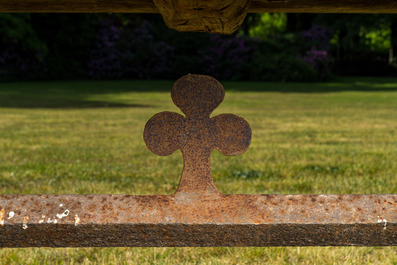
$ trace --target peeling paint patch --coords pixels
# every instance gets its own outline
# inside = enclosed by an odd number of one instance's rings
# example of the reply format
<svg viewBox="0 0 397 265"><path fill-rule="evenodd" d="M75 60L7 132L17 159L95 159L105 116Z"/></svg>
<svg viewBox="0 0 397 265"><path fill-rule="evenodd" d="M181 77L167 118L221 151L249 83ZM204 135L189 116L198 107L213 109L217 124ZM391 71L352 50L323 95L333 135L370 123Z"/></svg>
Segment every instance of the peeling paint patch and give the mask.
<svg viewBox="0 0 397 265"><path fill-rule="evenodd" d="M14 217L15 213L12 211L10 211L7 219L8 220Z"/></svg>
<svg viewBox="0 0 397 265"><path fill-rule="evenodd" d="M39 223L43 223L45 220L45 215L41 215L43 216L41 218L43 219L39 220Z"/></svg>
<svg viewBox="0 0 397 265"><path fill-rule="evenodd" d="M384 228L382 229L386 230L387 228L387 220L385 219L383 219L384 224Z"/></svg>
<svg viewBox="0 0 397 265"><path fill-rule="evenodd" d="M61 214L57 214L57 216L56 214L57 218L62 219L64 217L68 216L70 212L68 209L66 210Z"/></svg>
<svg viewBox="0 0 397 265"><path fill-rule="evenodd" d="M29 216L25 216L23 220L23 223L22 227L23 229L27 229L28 228L27 223L29 219Z"/></svg>
<svg viewBox="0 0 397 265"><path fill-rule="evenodd" d="M80 217L79 219L78 215L75 215L75 226L77 226L80 222Z"/></svg>
<svg viewBox="0 0 397 265"><path fill-rule="evenodd" d="M55 219L48 218L47 221L47 223L54 223L54 224L58 223L58 220L54 218Z"/></svg>
<svg viewBox="0 0 397 265"><path fill-rule="evenodd" d="M5 209L3 208L0 212L0 225L3 226L4 224L4 215Z"/></svg>
<svg viewBox="0 0 397 265"><path fill-rule="evenodd" d="M378 216L378 218L377 222L380 223L384 223L383 231L384 230L388 229L387 228L387 220L386 219L381 217L382 216Z"/></svg>

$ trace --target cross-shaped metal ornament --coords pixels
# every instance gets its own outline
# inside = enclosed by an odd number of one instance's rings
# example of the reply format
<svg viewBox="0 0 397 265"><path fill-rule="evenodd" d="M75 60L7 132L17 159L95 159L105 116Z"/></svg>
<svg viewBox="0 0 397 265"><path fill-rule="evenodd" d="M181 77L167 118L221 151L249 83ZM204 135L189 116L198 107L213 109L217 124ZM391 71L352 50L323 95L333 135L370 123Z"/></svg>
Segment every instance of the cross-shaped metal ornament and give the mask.
<svg viewBox="0 0 397 265"><path fill-rule="evenodd" d="M0 247L97 247L170 246L324 246L384 246L397 245L397 194L369 194L365 195L351 194L300 194L296 195L280 194L235 194L227 195L219 193L212 179L210 165L210 153L215 149L226 155L237 155L247 150L251 139L251 129L245 120L233 114L222 114L211 118L210 115L223 100L224 92L222 85L212 77L199 75L188 75L179 79L172 88L172 99L186 116L171 112L162 112L153 116L145 126L144 139L149 149L159 155L169 155L180 148L184 158L184 167L178 189L174 195L0 195Z"/></svg>
<svg viewBox="0 0 397 265"><path fill-rule="evenodd" d="M144 139L147 146L152 152L162 156L169 155L179 149L183 152L184 167L178 189L176 193L188 193L204 195L220 194L212 179L210 161L211 152L216 149L225 155L238 155L243 153L248 149L251 139L251 129L247 121L240 117L232 114L222 114L211 118L210 114L216 109L223 100L225 94L223 86L215 79L209 76L199 75L186 75L177 80L172 89L171 96L175 105L179 107L186 117L174 112L161 112L155 115L147 122L144 132Z"/></svg>

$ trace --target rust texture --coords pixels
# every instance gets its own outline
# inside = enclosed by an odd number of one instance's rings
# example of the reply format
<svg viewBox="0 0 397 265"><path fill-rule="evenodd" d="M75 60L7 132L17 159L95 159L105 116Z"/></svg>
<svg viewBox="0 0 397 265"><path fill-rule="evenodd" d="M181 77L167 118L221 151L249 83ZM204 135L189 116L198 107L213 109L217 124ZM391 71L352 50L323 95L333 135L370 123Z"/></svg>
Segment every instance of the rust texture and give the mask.
<svg viewBox="0 0 397 265"><path fill-rule="evenodd" d="M397 195L223 195L217 196L209 195L201 196L200 200L169 195L141 196L119 195L4 195L0 197L0 247L66 247L145 246L323 246L327 245L338 246L346 245L377 246L397 245Z"/></svg>
<svg viewBox="0 0 397 265"><path fill-rule="evenodd" d="M251 129L245 120L233 114L223 114L210 118L211 114L224 99L224 91L222 85L212 77L199 75L188 75L179 79L173 86L171 94L173 101L186 116L171 112L161 112L152 117L145 126L144 139L149 149L159 155L168 155L180 149L184 158L184 167L178 189L174 195L147 195L143 196L123 195L0 195L0 247L87 247L158 246L318 246L384 246L397 245L397 195L225 195L218 192L211 175L210 154L215 149L226 155L237 155L247 150L251 139Z"/></svg>
<svg viewBox="0 0 397 265"><path fill-rule="evenodd" d="M247 121L240 117L232 114L223 114L210 118L210 114L216 109L223 100L225 94L223 86L215 79L209 76L199 75L186 75L176 81L171 92L171 96L174 103L186 116L171 112L162 112L155 115L147 122L144 132L144 140L148 148L153 152L162 156L171 154L180 148L184 159L184 166L181 179L177 190L177 194L209 194L220 195L214 184L211 172L210 159L211 153L215 148L225 155L238 155L243 153L248 149L251 139L251 129Z"/></svg>

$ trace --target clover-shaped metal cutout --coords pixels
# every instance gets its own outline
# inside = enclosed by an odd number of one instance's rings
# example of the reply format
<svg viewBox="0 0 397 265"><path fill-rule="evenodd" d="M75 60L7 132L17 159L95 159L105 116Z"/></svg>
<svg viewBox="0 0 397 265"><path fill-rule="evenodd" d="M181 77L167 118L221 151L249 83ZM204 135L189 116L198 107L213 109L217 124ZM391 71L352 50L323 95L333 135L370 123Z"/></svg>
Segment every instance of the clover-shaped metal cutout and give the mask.
<svg viewBox="0 0 397 265"><path fill-rule="evenodd" d="M177 193L197 193L202 194L219 193L213 181L210 163L211 152L215 149L225 155L238 155L243 153L248 149L251 139L251 129L247 121L240 117L232 114L223 114L210 118L210 114L216 109L223 100L225 94L223 86L215 79L209 76L201 75L186 75L177 80L172 89L171 96L175 105L179 107L186 117L174 112L161 112L155 115L147 122L144 132L144 140L150 151L162 156L170 155L180 148L184 159L184 166Z"/></svg>

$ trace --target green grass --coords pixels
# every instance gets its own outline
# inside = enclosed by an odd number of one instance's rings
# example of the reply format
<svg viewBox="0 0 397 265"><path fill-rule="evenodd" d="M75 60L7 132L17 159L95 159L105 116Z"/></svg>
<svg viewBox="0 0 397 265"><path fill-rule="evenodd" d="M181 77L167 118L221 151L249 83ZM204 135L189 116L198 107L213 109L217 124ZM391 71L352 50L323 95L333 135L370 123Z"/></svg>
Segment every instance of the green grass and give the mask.
<svg viewBox="0 0 397 265"><path fill-rule="evenodd" d="M226 93L225 100L214 114L233 113L242 116L252 125L253 137L250 149L242 156L226 157L217 152L212 154L213 174L217 186L222 193L282 193L286 194L311 193L397 193L397 79L367 79L342 79L332 83L262 83L224 82ZM179 112L170 99L171 81L76 81L72 82L0 83L0 194L7 194L92 194L110 193L119 194L170 194L175 191L182 168L182 158L179 152L167 157L159 157L147 150L142 135L145 123L155 113L166 110ZM317 247L313 248L98 248L76 249L2 249L0 257L0 264L188 264L194 263L203 264L397 264L397 248Z"/></svg>

